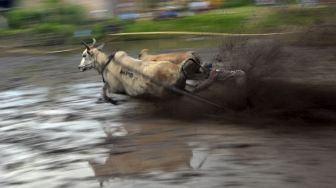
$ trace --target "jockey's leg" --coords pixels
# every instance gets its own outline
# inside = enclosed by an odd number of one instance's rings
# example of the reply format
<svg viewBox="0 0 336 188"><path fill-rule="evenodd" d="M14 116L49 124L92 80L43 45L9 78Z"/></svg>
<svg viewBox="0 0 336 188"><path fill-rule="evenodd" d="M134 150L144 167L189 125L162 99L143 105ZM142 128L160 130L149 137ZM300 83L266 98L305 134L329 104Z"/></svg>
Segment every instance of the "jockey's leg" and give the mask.
<svg viewBox="0 0 336 188"><path fill-rule="evenodd" d="M209 76L206 80L199 82L195 88L191 89L191 92L198 92L206 89L212 85L214 81L216 81L218 76L218 72L216 70L212 70L214 71L211 71Z"/></svg>
<svg viewBox="0 0 336 188"><path fill-rule="evenodd" d="M216 71L219 73L217 79L223 81L233 78L238 86L244 85L246 81L246 75L244 71L240 70L236 70L230 71L217 69Z"/></svg>
<svg viewBox="0 0 336 188"><path fill-rule="evenodd" d="M199 83L195 88L191 89L191 92L198 92L206 89L212 85L216 80L224 81L231 78L235 78L236 84L240 86L245 84L246 78L245 72L241 70L230 71L218 69L211 71L209 76L206 80L199 82Z"/></svg>

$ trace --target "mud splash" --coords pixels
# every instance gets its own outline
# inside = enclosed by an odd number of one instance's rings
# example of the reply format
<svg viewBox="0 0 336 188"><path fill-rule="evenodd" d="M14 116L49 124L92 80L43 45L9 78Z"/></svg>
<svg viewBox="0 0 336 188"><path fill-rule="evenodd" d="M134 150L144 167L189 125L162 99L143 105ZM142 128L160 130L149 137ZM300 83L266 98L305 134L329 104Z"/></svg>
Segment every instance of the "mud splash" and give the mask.
<svg viewBox="0 0 336 188"><path fill-rule="evenodd" d="M214 64L220 67L225 67L229 69L241 69L245 71L247 76L247 82L245 90L246 106L250 111L270 115L275 115L291 117L311 120L315 119L318 120L335 121L336 99L335 65L336 55L333 47L320 49L312 48L302 48L286 47L282 44L273 40L249 40L236 38L226 42L220 46L217 54L213 60ZM224 101L238 100L242 101L241 88L238 90L231 90L233 94L229 97L224 99ZM236 104L230 105L234 107Z"/></svg>

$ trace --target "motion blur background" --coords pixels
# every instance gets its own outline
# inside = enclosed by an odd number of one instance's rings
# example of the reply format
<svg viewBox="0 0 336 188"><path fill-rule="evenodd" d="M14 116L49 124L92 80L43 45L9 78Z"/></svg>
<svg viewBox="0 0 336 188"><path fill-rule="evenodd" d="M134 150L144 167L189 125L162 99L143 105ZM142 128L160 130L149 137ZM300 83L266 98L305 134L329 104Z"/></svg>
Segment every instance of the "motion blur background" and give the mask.
<svg viewBox="0 0 336 188"><path fill-rule="evenodd" d="M174 0L0 0L0 188L29 188L44 187L48 188L145 187L246 187L250 188L275 187L332 188L336 187L336 32L336 0L212 0L206 1ZM248 79L243 87L235 85L233 80L219 81L200 95L231 110L223 112L183 96L179 100L165 101L157 104L120 95L113 95L120 105L98 102L103 84L100 76L94 71L78 72L78 67L85 47L81 45L81 39L89 43L94 36L99 43L106 43L103 51L108 54L116 50L122 50L136 58L141 49L146 48L153 53L171 52L191 50L198 53L204 63L211 64L213 68L222 68L230 70L243 69ZM196 32L210 32L198 34L193 33L175 34L169 31ZM169 32L141 35L137 32L159 32Z"/></svg>
<svg viewBox="0 0 336 188"><path fill-rule="evenodd" d="M295 31L302 30L313 25L326 25L335 21L334 0L222 0L202 1L180 0L125 0L121 1L115 0L99 0L95 1L85 0L80 1L72 0L1 0L0 38L13 39L12 45L45 45L73 44L77 42L79 38L102 37L109 33L126 32L169 31L201 31L208 32L253 33Z"/></svg>

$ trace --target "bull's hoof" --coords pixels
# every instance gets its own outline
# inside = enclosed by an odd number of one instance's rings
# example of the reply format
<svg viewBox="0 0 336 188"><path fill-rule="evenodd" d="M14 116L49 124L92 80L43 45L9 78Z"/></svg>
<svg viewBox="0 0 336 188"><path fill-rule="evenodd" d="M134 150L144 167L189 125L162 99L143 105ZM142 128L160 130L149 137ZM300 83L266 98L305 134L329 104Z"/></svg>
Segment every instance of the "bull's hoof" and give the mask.
<svg viewBox="0 0 336 188"><path fill-rule="evenodd" d="M119 105L119 102L111 99L109 99L106 101L114 105Z"/></svg>
<svg viewBox="0 0 336 188"><path fill-rule="evenodd" d="M102 98L98 98L96 102L94 103L99 104L106 103L106 101Z"/></svg>
<svg viewBox="0 0 336 188"><path fill-rule="evenodd" d="M96 104L110 103L114 105L118 105L119 104L118 101L112 100L114 99L106 98L99 98L96 102Z"/></svg>

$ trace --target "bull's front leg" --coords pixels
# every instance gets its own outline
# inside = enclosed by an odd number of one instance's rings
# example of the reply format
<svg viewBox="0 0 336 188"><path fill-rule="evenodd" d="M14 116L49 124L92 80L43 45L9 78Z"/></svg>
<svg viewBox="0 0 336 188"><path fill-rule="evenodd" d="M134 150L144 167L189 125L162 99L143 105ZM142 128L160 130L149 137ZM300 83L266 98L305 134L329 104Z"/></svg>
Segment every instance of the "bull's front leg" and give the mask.
<svg viewBox="0 0 336 188"><path fill-rule="evenodd" d="M102 89L102 98L97 101L100 102L106 102L116 105L119 103L117 101L108 96L109 91L109 87L107 83L105 83Z"/></svg>

